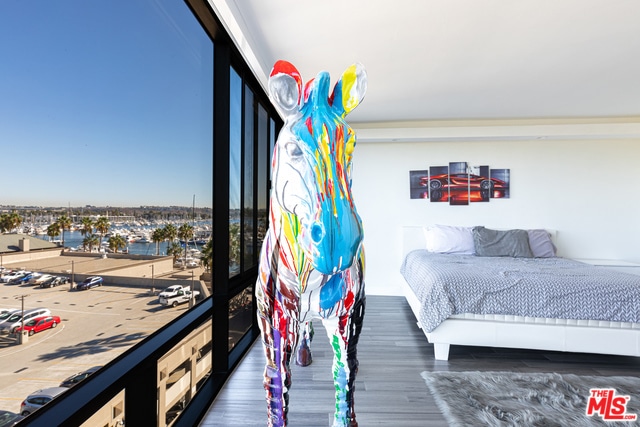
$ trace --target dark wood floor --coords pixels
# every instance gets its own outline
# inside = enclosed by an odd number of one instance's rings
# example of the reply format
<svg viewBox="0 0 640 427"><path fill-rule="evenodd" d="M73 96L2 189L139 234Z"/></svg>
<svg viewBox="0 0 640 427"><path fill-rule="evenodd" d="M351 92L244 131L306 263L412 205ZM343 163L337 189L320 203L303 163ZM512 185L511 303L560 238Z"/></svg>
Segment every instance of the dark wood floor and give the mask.
<svg viewBox="0 0 640 427"><path fill-rule="evenodd" d="M629 357L460 346L452 346L449 361L434 361L433 349L417 326L412 311L403 297L369 296L358 352L360 364L356 387L356 414L360 426L438 427L447 425L420 375L424 371L500 371L572 373L582 375L627 375L640 376L640 359ZM319 323L315 322L316 333L313 345L314 363L306 368L294 366L292 371L293 383L290 393L289 426L294 427L326 427L332 425L334 392L331 376L332 353L325 334ZM266 407L262 385L263 357L261 344L257 341L211 407L201 426L266 426Z"/></svg>

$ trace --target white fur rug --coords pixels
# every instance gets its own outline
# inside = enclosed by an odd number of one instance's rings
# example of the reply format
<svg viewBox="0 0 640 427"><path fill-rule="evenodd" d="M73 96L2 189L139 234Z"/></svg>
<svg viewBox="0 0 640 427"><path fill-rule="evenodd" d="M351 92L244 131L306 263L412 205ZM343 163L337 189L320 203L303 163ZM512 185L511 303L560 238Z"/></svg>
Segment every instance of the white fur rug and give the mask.
<svg viewBox="0 0 640 427"><path fill-rule="evenodd" d="M630 377L579 376L570 374L541 373L481 372L423 372L422 375L436 402L451 427L484 426L515 427L622 426L640 426L640 378ZM626 414L638 414L638 421L604 421L600 415L586 416L586 410L591 390L595 388L615 389L615 395L626 395L630 397L626 407Z"/></svg>

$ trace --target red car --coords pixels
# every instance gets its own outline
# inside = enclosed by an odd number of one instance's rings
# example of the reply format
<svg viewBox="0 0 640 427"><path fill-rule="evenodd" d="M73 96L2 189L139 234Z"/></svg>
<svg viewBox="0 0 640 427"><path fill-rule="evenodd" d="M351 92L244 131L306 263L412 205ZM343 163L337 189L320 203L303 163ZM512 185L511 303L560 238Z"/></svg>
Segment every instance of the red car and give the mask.
<svg viewBox="0 0 640 427"><path fill-rule="evenodd" d="M459 204L466 204L470 202L488 201L491 198L500 198L507 197L507 193L509 186L507 182L496 178L489 178L477 175L462 173L455 174L439 174L421 178L420 184L424 187L429 186L429 195L432 201L448 201L453 204L457 204L456 201L463 202Z"/></svg>
<svg viewBox="0 0 640 427"><path fill-rule="evenodd" d="M429 178L425 177L421 179L421 185L426 186L427 184L427 178L430 189L435 190L443 188L458 189L482 190L503 189L509 188L508 187L507 183L497 178L489 178L477 175L462 173L455 174L443 174L430 176Z"/></svg>
<svg viewBox="0 0 640 427"><path fill-rule="evenodd" d="M30 336L37 332L39 332L51 328L55 328L60 322L60 318L57 316L42 316L33 319L24 324L24 330L28 331ZM18 332L23 329L20 327L15 331Z"/></svg>

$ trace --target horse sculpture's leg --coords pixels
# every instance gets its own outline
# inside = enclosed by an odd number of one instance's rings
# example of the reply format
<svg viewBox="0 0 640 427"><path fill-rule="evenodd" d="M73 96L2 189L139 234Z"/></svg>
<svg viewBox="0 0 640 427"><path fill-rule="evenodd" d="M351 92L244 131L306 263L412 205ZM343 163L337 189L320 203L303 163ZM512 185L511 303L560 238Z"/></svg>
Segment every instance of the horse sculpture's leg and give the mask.
<svg viewBox="0 0 640 427"><path fill-rule="evenodd" d="M354 407L355 378L358 370L357 345L364 315L365 302L364 298L355 303L350 315L325 319L324 322L334 353L333 370L334 384L336 391L336 409L333 427L358 427Z"/></svg>
<svg viewBox="0 0 640 427"><path fill-rule="evenodd" d="M299 324L297 308L297 302L293 300L293 295L284 295L277 291L277 268L273 267L271 262L264 262L264 260L277 259L277 251L271 251L271 241L267 238L262 248L260 269L256 289L257 314L266 360L263 383L266 393L268 420L268 427L282 427L287 425L288 393L291 383L290 360L296 345Z"/></svg>
<svg viewBox="0 0 640 427"><path fill-rule="evenodd" d="M261 316L260 321L263 344L267 361L265 368L263 383L266 393L268 420L268 427L282 427L287 425L288 395L291 384L291 378L290 361L295 344L295 340L290 332L297 331L297 321L285 314L278 300L274 300L274 308L272 316L268 318Z"/></svg>
<svg viewBox="0 0 640 427"><path fill-rule="evenodd" d="M307 321L304 325L303 329L302 329L298 347L296 353L296 364L300 366L309 366L312 362L312 355L310 347L310 344L313 338L314 333L312 321Z"/></svg>

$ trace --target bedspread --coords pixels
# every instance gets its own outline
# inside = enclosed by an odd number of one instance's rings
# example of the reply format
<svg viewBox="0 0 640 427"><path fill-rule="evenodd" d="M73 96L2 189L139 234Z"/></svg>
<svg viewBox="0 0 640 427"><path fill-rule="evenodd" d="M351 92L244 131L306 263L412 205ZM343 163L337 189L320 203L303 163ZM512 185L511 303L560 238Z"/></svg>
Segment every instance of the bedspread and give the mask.
<svg viewBox="0 0 640 427"><path fill-rule="evenodd" d="M640 276L591 265L563 258L536 258L480 257L468 255L438 254L416 249L407 255L401 267L401 273L422 304L419 322L426 332L430 332L449 316L464 313L513 315L546 318L590 320L601 320L640 323Z"/></svg>

